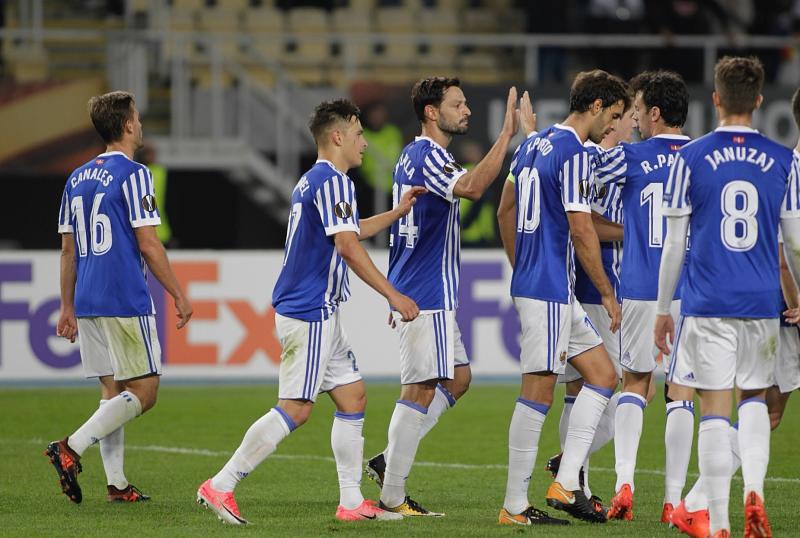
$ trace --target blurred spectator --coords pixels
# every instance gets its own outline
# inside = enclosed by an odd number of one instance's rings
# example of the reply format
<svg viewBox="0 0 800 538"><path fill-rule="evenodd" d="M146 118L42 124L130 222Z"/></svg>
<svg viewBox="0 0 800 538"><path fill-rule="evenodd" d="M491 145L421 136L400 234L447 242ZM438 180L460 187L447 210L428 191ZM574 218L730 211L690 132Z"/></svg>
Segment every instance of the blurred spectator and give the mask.
<svg viewBox="0 0 800 538"><path fill-rule="evenodd" d="M576 5L576 0L563 0L556 2L531 2L527 0L516 0L515 8L525 12L526 18L526 32L532 34L547 34L575 32L579 30L576 24L578 9ZM564 81L567 68L567 61L564 49L560 47L540 47L539 52L539 81L560 83Z"/></svg>
<svg viewBox="0 0 800 538"><path fill-rule="evenodd" d="M157 164L157 154L154 146L145 143L137 152L135 157L137 161L147 166L151 173L153 179L155 196L158 209L161 219L161 224L156 227L157 236L163 245L173 248L177 246L177 241L173 236L166 210L167 204L167 170L163 165Z"/></svg>
<svg viewBox="0 0 800 538"><path fill-rule="evenodd" d="M488 192L481 198L475 202L463 197L460 202L461 228L461 244L466 247L492 247L497 246L496 217L496 208L494 191L495 187L493 185ZM485 151L481 144L473 140L464 140L459 144L458 159L465 168L472 168L483 158Z"/></svg>
<svg viewBox="0 0 800 538"><path fill-rule="evenodd" d="M380 100L365 107L362 117L364 129L364 136L369 145L364 154L362 165L359 171L360 176L372 192L372 196L367 196L373 204L362 205L362 201L366 201L363 196L359 197L359 206L372 211L360 211L365 217L383 211L389 208L388 197L391 193L393 181L393 172L396 161L403 148L403 135L401 129L389 121L389 112L386 104Z"/></svg>
<svg viewBox="0 0 800 538"><path fill-rule="evenodd" d="M583 31L587 33L616 34L637 34L645 31L645 7L644 0L588 0L583 23ZM641 53L637 48L624 49L623 53L613 48L599 48L595 50L593 66L584 67L597 67L622 76L626 79L640 71Z"/></svg>

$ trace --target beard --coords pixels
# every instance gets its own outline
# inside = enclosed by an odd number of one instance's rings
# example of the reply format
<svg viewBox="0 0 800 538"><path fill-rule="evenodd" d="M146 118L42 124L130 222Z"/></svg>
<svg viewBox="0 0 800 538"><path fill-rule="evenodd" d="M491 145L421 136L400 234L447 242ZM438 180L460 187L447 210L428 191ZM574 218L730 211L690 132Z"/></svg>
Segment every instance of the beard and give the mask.
<svg viewBox="0 0 800 538"><path fill-rule="evenodd" d="M457 123L453 122L447 122L440 118L437 124L438 128L443 132L447 134L452 136L465 134L468 130L468 125L461 125Z"/></svg>

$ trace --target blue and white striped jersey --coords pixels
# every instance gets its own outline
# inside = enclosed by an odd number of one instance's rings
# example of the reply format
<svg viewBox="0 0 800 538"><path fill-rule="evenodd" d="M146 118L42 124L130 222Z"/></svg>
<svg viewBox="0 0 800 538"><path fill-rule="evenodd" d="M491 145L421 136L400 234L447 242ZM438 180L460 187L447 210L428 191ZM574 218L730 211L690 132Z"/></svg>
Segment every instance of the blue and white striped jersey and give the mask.
<svg viewBox="0 0 800 538"><path fill-rule="evenodd" d="M591 209L615 224L623 224L623 218L619 188L612 183L598 190L591 201ZM619 301L620 295L620 269L622 254L622 242L601 242L600 244L603 267ZM601 304L601 296L580 263L576 263L575 273L575 297L581 304ZM605 151L600 146L588 140L585 145L592 161Z"/></svg>
<svg viewBox="0 0 800 538"><path fill-rule="evenodd" d="M515 245L515 264L511 285L511 295L567 304L574 300L574 252L566 211L591 212L589 200L593 190L593 173L589 154L573 129L557 124L539 133L533 133L516 149L511 166L511 174L516 178L515 187L517 202L517 231Z"/></svg>
<svg viewBox="0 0 800 538"><path fill-rule="evenodd" d="M75 292L75 312L77 317L130 317L154 314L154 308L146 282L145 266L133 228L160 224L151 175L146 166L131 160L120 151L102 153L71 173L63 193L59 215L59 233L72 233L75 245L77 278Z"/></svg>
<svg viewBox="0 0 800 538"><path fill-rule="evenodd" d="M668 216L689 216L692 241L682 294L681 314L702 317L777 318L781 311L781 292L779 278L778 231L780 218L800 218L800 155L747 127L731 126L720 128L684 146L679 152L671 168L664 195L664 214Z"/></svg>
<svg viewBox="0 0 800 538"><path fill-rule="evenodd" d="M669 175L669 169L678 150L690 140L686 135L655 135L644 141L632 144L622 143L596 158L595 176L598 182L619 187L624 221L623 263L620 276L621 297L627 299L655 301L658 294L658 277L664 237L666 232L666 219L662 214L664 185ZM676 288L675 299L680 299L681 284Z"/></svg>
<svg viewBox="0 0 800 538"><path fill-rule="evenodd" d="M360 233L355 187L351 179L344 172L338 171L330 161L319 160L299 181L293 191L285 245L283 266L273 291L272 303L277 313L287 317L308 321L319 321L327 319L334 313L340 304L349 298L348 267L336 249L333 236L338 233L348 231Z"/></svg>
<svg viewBox="0 0 800 538"><path fill-rule="evenodd" d="M392 224L390 236L389 280L398 291L412 298L422 310L454 310L457 304L460 263L460 222L459 199L452 194L457 180L466 173L465 169L456 163L452 155L430 138L417 136L414 141L405 147L394 169L393 182L393 198L395 207L406 191L415 186L424 186L430 193L418 198L412 210L404 217Z"/></svg>

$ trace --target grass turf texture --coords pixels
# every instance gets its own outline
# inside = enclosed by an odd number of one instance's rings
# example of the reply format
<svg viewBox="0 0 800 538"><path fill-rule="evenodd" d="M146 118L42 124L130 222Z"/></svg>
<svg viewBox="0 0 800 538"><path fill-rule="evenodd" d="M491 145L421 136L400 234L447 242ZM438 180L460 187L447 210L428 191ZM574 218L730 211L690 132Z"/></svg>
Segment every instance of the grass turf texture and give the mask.
<svg viewBox="0 0 800 538"><path fill-rule="evenodd" d="M659 522L663 491L663 461L664 403L660 392L646 410L643 436L639 451L633 523L613 521L599 526L575 521L568 527L502 527L496 524L505 489L508 427L518 389L515 385L476 385L422 442L407 487L412 497L431 509L448 513L441 519L417 518L394 522L340 522L333 518L339 496L330 444L330 430L333 408L328 397L322 395L309 422L286 439L273 454L235 492L242 514L254 524L248 528L223 526L212 513L193 503L198 485L217 471L238 445L247 427L275 403L276 386L162 386L157 407L126 427L126 476L153 499L146 503L123 505L105 502L105 478L98 449L92 446L84 455L81 479L84 501L74 506L60 491L55 473L43 453L47 442L68 435L98 407L98 388L0 389L0 533L4 536L40 536L64 533L75 536L110 536L120 532L144 536L326 536L509 536L532 532L537 536L679 536ZM800 415L796 396L790 402L782 425L774 434L765 497L774 535L798 536L794 503L800 483L796 446L800 446ZM365 458L385 448L387 426L399 389L392 384L368 384L369 402L365 427ZM546 421L529 494L536 507L547 509L543 498L551 477L542 469L547 459L558 451L558 422L562 400L559 393ZM593 492L610 501L614 484L613 441L593 457L590 481ZM731 514L734 537L742 533L741 475L733 480ZM365 477L361 486L366 498L378 498L377 487ZM693 482L697 467L693 456L688 487Z"/></svg>

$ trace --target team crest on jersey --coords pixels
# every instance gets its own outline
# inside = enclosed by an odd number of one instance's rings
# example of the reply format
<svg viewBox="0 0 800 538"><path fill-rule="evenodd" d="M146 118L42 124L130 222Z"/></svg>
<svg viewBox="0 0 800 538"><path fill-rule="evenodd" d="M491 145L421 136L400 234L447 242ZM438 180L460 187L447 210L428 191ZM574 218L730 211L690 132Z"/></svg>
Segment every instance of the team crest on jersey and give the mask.
<svg viewBox="0 0 800 538"><path fill-rule="evenodd" d="M605 197L608 191L608 187L605 185L595 185L595 199L599 200Z"/></svg>
<svg viewBox="0 0 800 538"><path fill-rule="evenodd" d="M349 219L352 215L352 208L349 203L345 202L346 201L341 201L334 206L334 212L337 217L341 219Z"/></svg>
<svg viewBox="0 0 800 538"><path fill-rule="evenodd" d="M566 363L567 355L566 351L562 351L559 357L559 360L562 365Z"/></svg>
<svg viewBox="0 0 800 538"><path fill-rule="evenodd" d="M104 160L102 159L96 159L95 162L98 165L102 165L104 162Z"/></svg>
<svg viewBox="0 0 800 538"><path fill-rule="evenodd" d="M463 167L457 163L453 162L448 162L450 163L446 163L443 167L443 171L447 174L449 175L455 173L456 171L460 171L463 170Z"/></svg>
<svg viewBox="0 0 800 538"><path fill-rule="evenodd" d="M743 136L734 136L733 139L733 143L740 144L744 144L745 140L745 137Z"/></svg>
<svg viewBox="0 0 800 538"><path fill-rule="evenodd" d="M152 212L156 210L157 206L156 200L153 195L147 194L141 200L141 205L144 210L148 212Z"/></svg>

